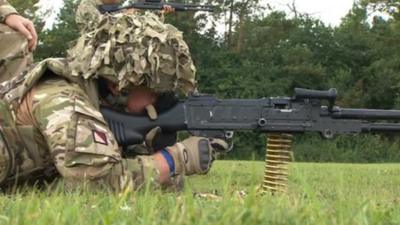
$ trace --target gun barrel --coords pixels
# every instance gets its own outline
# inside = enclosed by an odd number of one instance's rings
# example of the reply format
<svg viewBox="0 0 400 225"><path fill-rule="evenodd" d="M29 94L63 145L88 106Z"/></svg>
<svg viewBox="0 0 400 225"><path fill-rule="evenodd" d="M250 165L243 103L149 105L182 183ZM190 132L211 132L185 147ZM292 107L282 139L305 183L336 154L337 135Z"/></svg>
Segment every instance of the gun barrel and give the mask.
<svg viewBox="0 0 400 225"><path fill-rule="evenodd" d="M400 130L400 125L395 123L370 123L372 124L365 123L367 124L363 124L362 129L363 132L399 132Z"/></svg>
<svg viewBox="0 0 400 225"><path fill-rule="evenodd" d="M332 112L332 116L333 118L344 119L356 119L375 120L373 119L380 120L396 120L400 119L400 110L388 110L366 109L359 109L341 108L337 108Z"/></svg>

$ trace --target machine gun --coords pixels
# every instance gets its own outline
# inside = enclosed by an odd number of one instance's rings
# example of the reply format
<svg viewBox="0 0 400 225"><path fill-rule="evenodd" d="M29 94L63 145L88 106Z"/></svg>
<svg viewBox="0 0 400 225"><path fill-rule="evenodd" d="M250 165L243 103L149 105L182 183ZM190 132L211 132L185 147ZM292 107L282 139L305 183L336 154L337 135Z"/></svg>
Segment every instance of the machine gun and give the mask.
<svg viewBox="0 0 400 225"><path fill-rule="evenodd" d="M386 122L400 119L400 110L356 109L334 106L337 95L336 89L331 89L327 91L319 91L296 88L294 97L273 97L258 99L217 99L213 96L205 95L192 96L183 101L178 102L174 107L159 115L157 120L153 121L147 117L133 116L127 113L117 112L107 108L102 108L101 112L106 119L119 144L125 146L136 144L143 142L144 136L151 129L158 126L165 132L189 131L192 135L231 139L235 131L252 131L264 133L293 133L318 132L325 138L331 139L337 134L356 134L364 132L400 132L400 123ZM321 104L325 100L329 103L325 106Z"/></svg>
<svg viewBox="0 0 400 225"><path fill-rule="evenodd" d="M175 9L175 11L202 11L213 12L213 6L209 5L186 4L181 3L165 2L161 0L143 0L145 1L138 2L124 6L123 6L119 4L108 4L98 5L97 7L99 11L101 14L118 12L126 9L130 9L135 8L135 9L154 10L162 10L164 7L164 5L168 5Z"/></svg>
<svg viewBox="0 0 400 225"><path fill-rule="evenodd" d="M263 189L273 191L286 191L287 167L291 159L292 133L318 132L324 138L332 139L336 134L357 134L365 132L400 132L400 123L392 122L400 120L400 110L359 109L335 107L337 92L334 88L327 91L321 91L296 88L293 97L273 97L257 99L225 99L221 100L209 95L202 95L192 96L178 103L173 107L158 116L157 120L152 121L146 116L141 117L119 112L106 108L100 110L107 121L118 142L122 146L127 146L143 142L145 134L153 128L159 126L167 135L179 131L188 131L193 135L214 138L232 139L234 132L239 131L252 131L270 134L267 140L266 167ZM323 105L324 101L328 104Z"/></svg>

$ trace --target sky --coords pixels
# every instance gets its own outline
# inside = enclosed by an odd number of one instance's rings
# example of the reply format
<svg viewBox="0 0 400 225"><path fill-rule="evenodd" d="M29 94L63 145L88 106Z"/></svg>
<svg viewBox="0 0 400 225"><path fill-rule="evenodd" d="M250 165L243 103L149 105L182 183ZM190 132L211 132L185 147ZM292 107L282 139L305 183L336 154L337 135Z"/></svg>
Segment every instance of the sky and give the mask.
<svg viewBox="0 0 400 225"><path fill-rule="evenodd" d="M345 16L351 8L354 0L294 0L296 4L297 11L301 13L307 13L313 16L313 17L321 19L325 23L334 26L340 25L341 18ZM58 10L62 5L63 0L40 0L40 7L43 9L49 9L53 11L52 15L48 19L49 22L54 21ZM276 9L288 11L288 4L291 5L293 0L263 0L267 2ZM49 26L49 24L46 25Z"/></svg>
<svg viewBox="0 0 400 225"><path fill-rule="evenodd" d="M348 13L351 8L353 4L353 0L295 0L295 4L298 12L303 13L307 13L313 16L313 17L321 19L325 23L330 25L335 26L339 25L342 17L343 17ZM290 6L293 2L293 0L267 0L271 5L277 9L286 10L288 9L288 3Z"/></svg>

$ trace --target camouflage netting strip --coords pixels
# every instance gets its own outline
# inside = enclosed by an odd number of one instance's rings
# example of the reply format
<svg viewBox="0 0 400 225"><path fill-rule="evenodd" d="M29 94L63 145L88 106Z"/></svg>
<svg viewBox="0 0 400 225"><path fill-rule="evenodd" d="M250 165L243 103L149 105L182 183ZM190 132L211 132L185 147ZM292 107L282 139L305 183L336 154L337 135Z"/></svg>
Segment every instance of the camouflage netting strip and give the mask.
<svg viewBox="0 0 400 225"><path fill-rule="evenodd" d="M82 76L86 79L101 76L114 82L119 84L119 89L122 89L131 84L138 85L145 85L158 92L174 91L179 90L186 94L195 90L196 85L195 76L196 70L190 55L189 49L183 38L182 33L173 26L169 24L165 24L160 21L159 17L152 13L148 12L143 15L139 14L122 14L104 15L97 29L81 36L78 40L76 44L68 53L69 68L74 76Z"/></svg>

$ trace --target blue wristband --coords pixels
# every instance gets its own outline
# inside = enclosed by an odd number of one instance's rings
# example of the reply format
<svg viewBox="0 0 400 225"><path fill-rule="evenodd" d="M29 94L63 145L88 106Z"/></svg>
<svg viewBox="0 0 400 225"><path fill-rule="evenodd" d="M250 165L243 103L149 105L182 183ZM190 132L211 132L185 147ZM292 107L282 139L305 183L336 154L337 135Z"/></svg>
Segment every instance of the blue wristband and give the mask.
<svg viewBox="0 0 400 225"><path fill-rule="evenodd" d="M160 151L162 152L161 153L167 162L167 163L169 167L170 176L173 176L175 172L175 164L173 158L169 152L165 149L164 149Z"/></svg>

